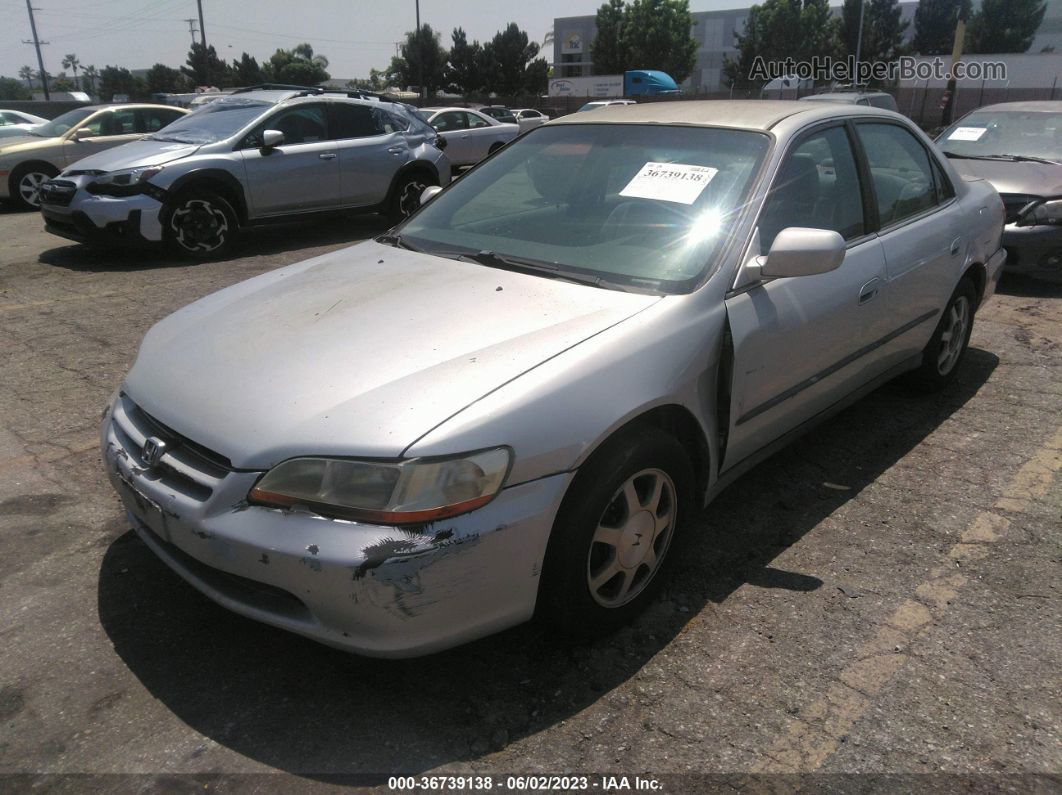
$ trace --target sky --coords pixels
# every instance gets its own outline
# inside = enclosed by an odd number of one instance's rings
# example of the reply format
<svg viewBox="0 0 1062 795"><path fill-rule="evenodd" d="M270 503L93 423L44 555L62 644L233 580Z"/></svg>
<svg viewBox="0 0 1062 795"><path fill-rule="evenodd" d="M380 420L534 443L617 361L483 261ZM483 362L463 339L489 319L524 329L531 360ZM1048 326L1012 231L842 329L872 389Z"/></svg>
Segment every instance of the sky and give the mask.
<svg viewBox="0 0 1062 795"><path fill-rule="evenodd" d="M367 77L371 68L386 68L405 32L415 27L415 0L203 0L207 43L214 46L221 57L231 62L245 51L263 62L279 47L289 48L305 40L330 59L329 73L335 78ZM185 62L191 38L187 18L197 18L196 0L33 0L39 38L50 43L42 48L46 69L52 76L61 72L63 55L75 53L83 65L115 65L132 69L147 68L158 62L177 67ZM443 32L442 46L449 47L452 28L462 26L470 39L487 40L512 20L540 43L556 17L593 14L602 0L420 0L421 21ZM0 29L0 75L14 77L23 64L38 69L33 46L21 43L32 38L25 0L0 0L0 17L6 21ZM691 11L750 6L753 0L690 0Z"/></svg>

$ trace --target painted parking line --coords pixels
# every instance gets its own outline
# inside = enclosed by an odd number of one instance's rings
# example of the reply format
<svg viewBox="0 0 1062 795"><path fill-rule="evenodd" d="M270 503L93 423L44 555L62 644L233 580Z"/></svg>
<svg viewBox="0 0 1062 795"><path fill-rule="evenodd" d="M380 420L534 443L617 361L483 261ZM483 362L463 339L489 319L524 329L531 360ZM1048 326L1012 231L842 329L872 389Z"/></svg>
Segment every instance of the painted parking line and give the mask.
<svg viewBox="0 0 1062 795"><path fill-rule="evenodd" d="M946 554L947 561L932 570L926 580L915 588L913 594L899 605L872 637L856 651L855 660L846 666L818 700L802 710L801 717L791 719L783 735L764 751L764 757L755 767L753 772L770 773L814 772L827 760L856 723L866 714L874 699L901 670L908 659L907 649L925 627L940 619L969 578L957 570L957 564L978 560L988 555L991 545L1006 538L1012 520L1004 514L1025 512L1037 500L1048 494L1062 465L1062 428L1059 428L1013 476L992 508L977 515Z"/></svg>

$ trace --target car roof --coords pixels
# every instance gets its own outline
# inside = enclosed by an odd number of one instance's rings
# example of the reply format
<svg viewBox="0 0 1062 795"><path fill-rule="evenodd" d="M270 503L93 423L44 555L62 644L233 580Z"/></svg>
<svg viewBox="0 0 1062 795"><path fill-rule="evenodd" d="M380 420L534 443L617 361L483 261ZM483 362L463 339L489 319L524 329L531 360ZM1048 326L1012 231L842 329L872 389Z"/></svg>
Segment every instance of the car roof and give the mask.
<svg viewBox="0 0 1062 795"><path fill-rule="evenodd" d="M177 110L183 112L187 112L186 109L180 108L174 105L170 105L154 103L113 103L83 106L75 109L81 109L88 110L93 112L103 110L123 108L148 108L171 109Z"/></svg>
<svg viewBox="0 0 1062 795"><path fill-rule="evenodd" d="M898 117L898 113L868 106L860 106L835 103L802 103L790 100L693 100L689 101L668 101L604 107L590 116L572 114L550 121L547 125L570 124L668 124L710 127L721 127L767 131L788 118L798 116L807 121L824 120L841 115L880 115L892 118Z"/></svg>
<svg viewBox="0 0 1062 795"><path fill-rule="evenodd" d="M1032 112L1062 112L1062 101L1038 100L1040 101L1019 101L1002 103L998 103L977 108L975 112L986 111L1009 111Z"/></svg>

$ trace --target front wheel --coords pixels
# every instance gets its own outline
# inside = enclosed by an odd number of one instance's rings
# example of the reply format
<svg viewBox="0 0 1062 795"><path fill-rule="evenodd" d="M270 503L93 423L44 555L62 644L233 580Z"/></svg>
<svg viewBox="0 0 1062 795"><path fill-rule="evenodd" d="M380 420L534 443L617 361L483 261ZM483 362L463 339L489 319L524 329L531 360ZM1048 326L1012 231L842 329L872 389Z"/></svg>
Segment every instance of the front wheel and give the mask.
<svg viewBox="0 0 1062 795"><path fill-rule="evenodd" d="M229 202L221 196L209 191L197 191L179 194L165 213L165 234L171 246L182 256L200 260L214 259L222 256L231 249L238 230L237 215Z"/></svg>
<svg viewBox="0 0 1062 795"><path fill-rule="evenodd" d="M683 527L693 512L694 473L688 457L678 440L654 427L629 428L604 444L580 470L569 489L557 517L549 543L539 597L539 614L566 634L594 634L612 630L629 621L649 603L667 575Z"/></svg>
<svg viewBox="0 0 1062 795"><path fill-rule="evenodd" d="M966 353L973 326L974 313L977 299L975 287L970 280L964 278L958 285L945 308L932 337L923 351L921 366L911 374L910 383L924 391L935 391L943 388L953 380Z"/></svg>
<svg viewBox="0 0 1062 795"><path fill-rule="evenodd" d="M48 164L32 164L17 168L11 175L10 184L10 195L18 207L27 210L35 210L41 207L40 191L41 185L58 174L58 170Z"/></svg>
<svg viewBox="0 0 1062 795"><path fill-rule="evenodd" d="M401 177L395 187L387 213L388 220L392 223L397 223L412 215L421 205L421 195L426 188L437 183L418 172Z"/></svg>

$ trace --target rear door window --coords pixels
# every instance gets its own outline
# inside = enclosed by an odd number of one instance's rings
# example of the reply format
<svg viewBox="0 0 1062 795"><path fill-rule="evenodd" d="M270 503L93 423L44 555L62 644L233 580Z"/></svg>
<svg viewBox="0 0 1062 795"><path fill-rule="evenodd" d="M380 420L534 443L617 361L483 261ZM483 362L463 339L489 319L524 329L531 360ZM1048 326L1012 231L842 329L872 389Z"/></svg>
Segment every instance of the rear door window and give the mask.
<svg viewBox="0 0 1062 795"><path fill-rule="evenodd" d="M467 116L464 112L456 111L450 111L438 115L432 123L437 131L444 132L468 128Z"/></svg>
<svg viewBox="0 0 1062 795"><path fill-rule="evenodd" d="M918 140L907 130L897 124L860 122L856 126L865 150L877 201L880 226L884 228L898 223L934 207L937 203L935 182L928 153Z"/></svg>

